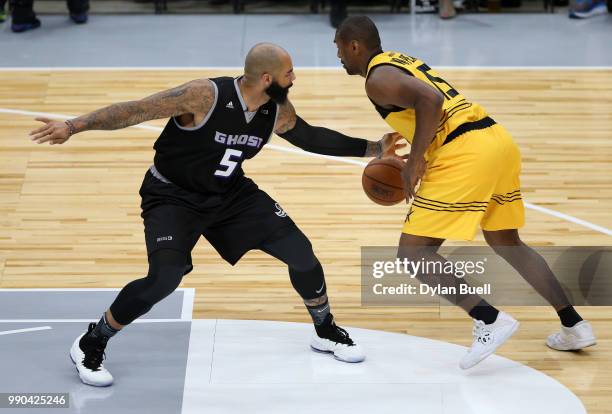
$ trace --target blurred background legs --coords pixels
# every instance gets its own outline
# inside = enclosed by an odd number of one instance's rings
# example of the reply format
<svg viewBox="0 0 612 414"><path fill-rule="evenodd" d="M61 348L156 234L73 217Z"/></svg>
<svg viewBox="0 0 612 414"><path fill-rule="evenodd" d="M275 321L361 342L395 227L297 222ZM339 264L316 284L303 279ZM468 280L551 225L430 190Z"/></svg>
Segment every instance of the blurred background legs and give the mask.
<svg viewBox="0 0 612 414"><path fill-rule="evenodd" d="M33 0L10 0L10 5L12 17L11 26L11 30L16 33L18 33L38 28L41 24L37 18L33 9Z"/></svg>
<svg viewBox="0 0 612 414"><path fill-rule="evenodd" d="M33 7L34 0L10 0L10 9L12 18L11 23L11 30L16 33L19 33L35 29L41 26L41 22L37 17ZM88 19L89 4L89 0L67 0L67 6L71 20L75 23L80 24L86 23ZM6 11L4 2L0 2L0 22L5 20L8 11Z"/></svg>
<svg viewBox="0 0 612 414"><path fill-rule="evenodd" d="M333 28L338 28L341 23L346 19L347 15L347 9L346 0L330 0L330 22Z"/></svg>

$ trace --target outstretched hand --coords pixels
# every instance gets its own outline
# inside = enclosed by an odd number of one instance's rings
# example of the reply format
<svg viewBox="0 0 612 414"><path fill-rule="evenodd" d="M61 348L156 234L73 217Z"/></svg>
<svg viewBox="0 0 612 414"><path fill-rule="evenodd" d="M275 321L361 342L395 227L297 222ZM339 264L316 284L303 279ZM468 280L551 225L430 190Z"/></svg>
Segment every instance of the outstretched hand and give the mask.
<svg viewBox="0 0 612 414"><path fill-rule="evenodd" d="M30 139L37 144L41 144L47 142L51 145L64 143L71 137L70 129L66 123L61 121L56 121L43 117L39 117L35 120L45 123L39 128L34 130L29 133Z"/></svg>

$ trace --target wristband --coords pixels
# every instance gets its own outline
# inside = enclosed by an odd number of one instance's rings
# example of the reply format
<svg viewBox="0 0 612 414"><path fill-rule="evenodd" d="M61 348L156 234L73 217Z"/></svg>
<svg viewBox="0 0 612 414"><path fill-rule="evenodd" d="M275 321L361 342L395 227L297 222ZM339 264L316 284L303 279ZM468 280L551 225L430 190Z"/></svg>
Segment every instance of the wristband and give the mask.
<svg viewBox="0 0 612 414"><path fill-rule="evenodd" d="M65 123L69 128L69 136L71 136L75 134L76 133L76 129L74 125L70 120L66 120Z"/></svg>

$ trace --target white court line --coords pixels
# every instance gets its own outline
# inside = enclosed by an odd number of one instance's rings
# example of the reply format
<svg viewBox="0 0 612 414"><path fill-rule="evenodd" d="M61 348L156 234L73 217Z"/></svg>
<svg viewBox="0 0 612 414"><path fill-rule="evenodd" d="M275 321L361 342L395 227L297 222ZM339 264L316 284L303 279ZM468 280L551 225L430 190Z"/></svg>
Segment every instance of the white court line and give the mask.
<svg viewBox="0 0 612 414"><path fill-rule="evenodd" d="M90 319L0 319L0 323L76 323L74 322L82 323L93 322L95 318ZM131 323L157 323L180 322L191 322L191 320L173 319L156 319L153 318L149 319L137 319Z"/></svg>
<svg viewBox="0 0 612 414"><path fill-rule="evenodd" d="M218 66L178 67L170 66L166 67L162 66L156 67L136 67L132 66L118 67L97 67L93 66L85 67L73 66L75 67L0 67L0 72L20 71L29 72L54 71L193 71L201 71L224 70L229 71L242 70L243 66ZM612 70L612 66L451 66L435 65L435 70L497 70L501 71L510 70L525 70L544 71L548 70L571 71L578 70L589 71ZM297 71L302 70L306 71L325 70L344 72L344 69L340 66L297 66L293 69Z"/></svg>
<svg viewBox="0 0 612 414"><path fill-rule="evenodd" d="M195 288L178 288L175 290L184 292L182 305L181 318L165 319L162 318L158 319L153 318L147 319L137 319L132 323L149 323L172 322L183 322L192 320L192 314L195 292ZM123 288L0 288L0 292L80 292L85 291L89 292L96 291L119 291ZM0 323L46 323L69 322L91 322L91 319L0 319Z"/></svg>
<svg viewBox="0 0 612 414"><path fill-rule="evenodd" d="M366 166L368 164L366 162L355 160L348 158L339 157L326 155L307 152L301 149L297 148L286 147L273 144L266 144L264 148L267 147L278 151L308 156L315 158L320 158L327 159L344 163L353 164L362 166Z"/></svg>
<svg viewBox="0 0 612 414"><path fill-rule="evenodd" d="M183 299L181 316L181 320L187 321L191 321L193 316L193 311L195 296L195 288L183 288Z"/></svg>
<svg viewBox="0 0 612 414"><path fill-rule="evenodd" d="M0 292L4 292L29 291L36 292L57 291L115 291L120 291L122 288L0 288Z"/></svg>
<svg viewBox="0 0 612 414"><path fill-rule="evenodd" d="M607 228L575 217L570 215L546 208L535 205L531 203L525 202L525 207L587 228L597 232L612 236L612 230ZM346 158L329 156L325 155L309 153L299 149L280 146L272 144L265 145L274 150L320 158L330 159L339 162L364 166L368 164L366 162L354 160ZM0 113L14 114L28 116L41 116L51 118L65 119L75 117L71 115L37 112L4 108L0 108ZM132 126L132 128L142 129L160 132L163 128L145 124Z"/></svg>
<svg viewBox="0 0 612 414"><path fill-rule="evenodd" d="M49 326L42 326L44 327L39 327L22 329L6 331L0 331L0 336L2 335L6 335L20 333L38 331L44 330L48 330L53 329ZM18 321L21 322L23 321Z"/></svg>
<svg viewBox="0 0 612 414"><path fill-rule="evenodd" d="M7 292L24 291L31 291L35 292L44 291L119 291L123 288L0 288L0 292L7 291ZM185 291L194 290L194 288L177 288L176 291Z"/></svg>
<svg viewBox="0 0 612 414"><path fill-rule="evenodd" d="M524 202L525 206L536 211L553 216L559 218L563 220L570 221L577 224L591 229L602 233L607 235L612 236L612 230L602 226L597 225L581 219L559 212L543 207L530 203Z"/></svg>

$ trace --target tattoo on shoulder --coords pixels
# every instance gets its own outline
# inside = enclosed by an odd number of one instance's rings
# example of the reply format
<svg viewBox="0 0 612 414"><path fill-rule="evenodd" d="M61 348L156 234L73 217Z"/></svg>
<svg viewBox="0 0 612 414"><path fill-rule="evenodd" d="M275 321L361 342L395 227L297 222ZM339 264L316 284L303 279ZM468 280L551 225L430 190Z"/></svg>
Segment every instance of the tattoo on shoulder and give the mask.
<svg viewBox="0 0 612 414"><path fill-rule="evenodd" d="M288 100L286 103L280 106L280 111L275 128L275 133L282 134L290 130L295 126L296 120L296 113L294 107Z"/></svg>

